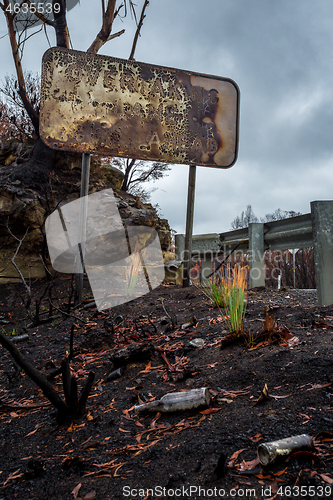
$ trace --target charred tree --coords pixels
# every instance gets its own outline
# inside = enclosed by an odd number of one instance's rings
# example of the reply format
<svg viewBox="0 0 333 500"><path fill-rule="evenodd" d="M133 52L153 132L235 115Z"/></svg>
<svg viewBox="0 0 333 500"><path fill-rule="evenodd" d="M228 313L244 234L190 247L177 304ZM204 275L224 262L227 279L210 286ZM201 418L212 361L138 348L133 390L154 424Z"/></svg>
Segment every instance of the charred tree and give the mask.
<svg viewBox="0 0 333 500"><path fill-rule="evenodd" d="M62 373L63 387L65 398L65 402L60 396L53 386L30 362L25 359L14 344L7 336L0 332L0 342L3 346L10 353L14 360L26 373L36 385L41 388L45 396L57 410L57 419L58 423L64 423L84 416L86 409L86 402L95 377L95 372L89 372L88 377L79 397L78 394L76 379L70 375L69 360L67 357L62 363Z"/></svg>

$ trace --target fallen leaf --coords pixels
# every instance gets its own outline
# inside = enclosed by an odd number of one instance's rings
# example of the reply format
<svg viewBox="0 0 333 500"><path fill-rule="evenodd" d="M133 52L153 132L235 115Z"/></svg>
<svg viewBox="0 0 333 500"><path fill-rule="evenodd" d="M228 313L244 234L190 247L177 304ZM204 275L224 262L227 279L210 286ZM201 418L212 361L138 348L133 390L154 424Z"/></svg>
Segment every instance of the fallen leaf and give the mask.
<svg viewBox="0 0 333 500"><path fill-rule="evenodd" d="M279 471L275 473L276 476L280 476L284 474L287 470L287 466L284 470Z"/></svg>
<svg viewBox="0 0 333 500"><path fill-rule="evenodd" d="M41 424L38 424L35 429L36 430L34 430L26 435L25 437L32 435L36 432L37 432L37 431L41 426Z"/></svg>
<svg viewBox="0 0 333 500"><path fill-rule="evenodd" d="M76 499L78 497L78 493L82 485L82 483L79 483L73 490L71 493L72 494L74 499Z"/></svg>
<svg viewBox="0 0 333 500"><path fill-rule="evenodd" d="M261 403L269 398L268 389L268 387L266 383L257 401L251 407L251 408L256 406L257 404Z"/></svg>
<svg viewBox="0 0 333 500"><path fill-rule="evenodd" d="M246 449L237 450L239 451L234 452L232 456L231 456L227 466L230 468L234 468L235 467L235 463L239 455L244 451L248 449L249 448L244 448Z"/></svg>
<svg viewBox="0 0 333 500"><path fill-rule="evenodd" d="M330 484L333 484L333 479L327 475L325 474L319 474L320 477L326 482Z"/></svg>
<svg viewBox="0 0 333 500"><path fill-rule="evenodd" d="M262 438L262 437L260 433L258 433L253 437L249 437L250 440L255 443L263 439Z"/></svg>
<svg viewBox="0 0 333 500"><path fill-rule="evenodd" d="M209 408L205 410L198 412L204 415L206 415L214 413L221 410L221 408Z"/></svg>
<svg viewBox="0 0 333 500"><path fill-rule="evenodd" d="M151 361L149 361L144 370L143 370L138 373L149 373L149 372L151 369Z"/></svg>
<svg viewBox="0 0 333 500"><path fill-rule="evenodd" d="M246 462L243 460L240 467L239 471L251 470L257 466L260 462L259 458L258 457L252 461Z"/></svg>
<svg viewBox="0 0 333 500"><path fill-rule="evenodd" d="M234 459L236 460L240 454L244 451L248 450L250 448L246 448L239 450L233 453L233 455L229 458Z"/></svg>
<svg viewBox="0 0 333 500"><path fill-rule="evenodd" d="M292 395L292 393L285 395L276 395L270 394L270 398L271 397L275 399L281 399L286 398Z"/></svg>

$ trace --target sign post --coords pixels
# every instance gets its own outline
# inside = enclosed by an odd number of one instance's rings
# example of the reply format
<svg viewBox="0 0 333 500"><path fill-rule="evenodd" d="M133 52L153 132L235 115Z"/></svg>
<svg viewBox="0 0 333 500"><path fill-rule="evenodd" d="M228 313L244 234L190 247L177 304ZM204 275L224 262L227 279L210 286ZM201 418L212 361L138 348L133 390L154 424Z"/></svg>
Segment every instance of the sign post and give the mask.
<svg viewBox="0 0 333 500"><path fill-rule="evenodd" d="M79 245L78 243L79 253L76 258L76 269L74 299L74 304L75 306L81 303L83 286L84 265L85 251L86 230L87 208L87 199L89 188L90 162L91 155L83 152L82 157L81 186L80 191L80 202L79 225Z"/></svg>
<svg viewBox="0 0 333 500"><path fill-rule="evenodd" d="M188 196L187 201L186 228L185 237L185 244L183 262L183 287L188 287L190 284L191 255L192 253L192 237L193 229L194 209L195 189L196 173L196 166L191 165L189 168Z"/></svg>

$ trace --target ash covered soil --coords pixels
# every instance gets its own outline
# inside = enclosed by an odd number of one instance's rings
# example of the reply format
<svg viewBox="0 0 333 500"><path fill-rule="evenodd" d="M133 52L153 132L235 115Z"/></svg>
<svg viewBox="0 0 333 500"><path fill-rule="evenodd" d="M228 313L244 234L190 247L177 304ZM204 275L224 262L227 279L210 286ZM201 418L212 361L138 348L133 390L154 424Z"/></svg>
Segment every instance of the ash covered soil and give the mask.
<svg viewBox="0 0 333 500"><path fill-rule="evenodd" d="M245 330L253 336L253 342L224 344L223 339L228 333L222 310L213 307L197 287L184 288L174 285L162 285L146 296L108 311L98 312L93 308L79 308L72 312L76 317L57 318L36 327L30 327L22 301L11 284L0 286L0 328L12 338L27 332L29 338L16 343L20 352L46 376L58 367L69 349L71 327L74 323L74 356L71 362L71 370L81 388L90 370L96 372L95 381L88 399L86 417L62 426L57 424L54 410L37 386L15 365L9 353L0 345L0 499L39 500L153 498L333 498L333 341L333 307L318 307L314 290L249 291ZM133 406L168 393L202 387L209 388L212 400L209 407L170 413L136 413ZM257 448L260 443L306 433L316 441L312 452L301 452L265 468L257 461ZM64 309L69 280L56 277L57 307ZM271 317L276 317L275 332L262 336L267 308ZM39 281L31 285L37 296L43 289L45 282ZM108 375L121 366L120 378L107 381ZM47 318L48 305L46 298L42 301L41 318ZM62 395L62 382L59 374L52 382ZM202 347L191 346L189 341L200 338L205 342ZM84 297L91 293L86 279ZM24 290L20 284L15 287L24 295Z"/></svg>

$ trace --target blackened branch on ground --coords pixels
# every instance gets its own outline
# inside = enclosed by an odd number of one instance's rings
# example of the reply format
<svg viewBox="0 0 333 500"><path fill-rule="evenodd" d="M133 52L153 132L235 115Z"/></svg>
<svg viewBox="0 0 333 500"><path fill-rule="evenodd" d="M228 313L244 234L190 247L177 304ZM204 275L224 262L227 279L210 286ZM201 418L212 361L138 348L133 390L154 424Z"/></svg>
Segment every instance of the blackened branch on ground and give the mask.
<svg viewBox="0 0 333 500"><path fill-rule="evenodd" d="M70 375L69 361L68 356L62 363L62 369L63 387L65 398L65 403L50 382L29 362L23 356L13 343L4 334L0 332L0 342L9 352L20 367L24 369L26 373L42 390L45 396L57 410L57 421L61 423L84 416L87 399L95 377L95 372L89 372L85 385L82 390L79 401L77 394L77 384L75 378Z"/></svg>

